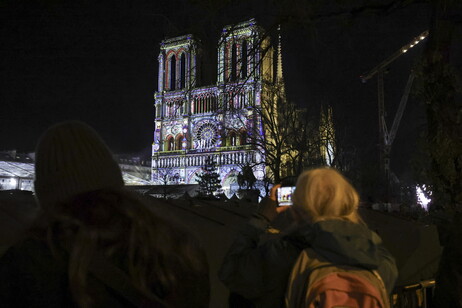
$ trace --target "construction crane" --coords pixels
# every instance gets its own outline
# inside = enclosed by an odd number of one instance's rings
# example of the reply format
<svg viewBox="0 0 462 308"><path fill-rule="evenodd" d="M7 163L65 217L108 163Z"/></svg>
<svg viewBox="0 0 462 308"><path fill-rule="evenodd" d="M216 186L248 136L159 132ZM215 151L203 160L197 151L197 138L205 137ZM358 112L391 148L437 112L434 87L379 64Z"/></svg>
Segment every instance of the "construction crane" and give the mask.
<svg viewBox="0 0 462 308"><path fill-rule="evenodd" d="M404 92L402 96L390 131L388 129L385 118L384 95L384 73L390 64L402 55L406 53L426 38L429 33L427 29L409 43L405 45L375 67L366 73L360 76L361 81L364 83L376 75L377 75L378 96L378 117L380 146L380 160L381 168L386 184L386 198L389 199L390 181L390 157L391 147L395 138L404 110L406 106L411 87L415 76L413 71L410 73Z"/></svg>

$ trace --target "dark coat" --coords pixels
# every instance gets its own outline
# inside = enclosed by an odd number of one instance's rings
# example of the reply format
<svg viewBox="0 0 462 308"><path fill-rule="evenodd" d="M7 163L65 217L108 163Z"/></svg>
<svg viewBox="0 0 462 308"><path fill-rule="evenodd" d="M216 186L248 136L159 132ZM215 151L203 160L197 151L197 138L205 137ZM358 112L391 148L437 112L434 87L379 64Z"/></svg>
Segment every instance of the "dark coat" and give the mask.
<svg viewBox="0 0 462 308"><path fill-rule="evenodd" d="M70 292L67 271L67 264L62 256L54 256L45 243L39 240L32 239L28 239L10 248L0 260L0 303L0 307L77 307ZM103 307L132 307L134 306L119 294L111 289L94 277L89 276L87 282L91 291L97 298L98 306Z"/></svg>
<svg viewBox="0 0 462 308"><path fill-rule="evenodd" d="M53 255L47 244L41 240L33 239L28 239L10 248L0 259L0 307L27 307L31 308L38 307L78 307L73 299L69 287L67 258L59 252ZM176 290L185 301L174 299L174 307L208 307L209 291L208 272L202 273L191 273L191 277L183 277L183 281L179 285L180 289ZM109 307L113 308L126 307L136 307L122 295L94 276L90 272L87 278L88 288L97 307ZM146 307L157 307L156 305L150 304ZM196 278L191 282L192 277Z"/></svg>
<svg viewBox="0 0 462 308"><path fill-rule="evenodd" d="M398 274L394 259L382 245L380 237L365 226L341 220L331 220L310 224L299 225L286 234L262 243L259 238L266 232L267 224L263 218L255 217L242 229L226 256L219 272L219 277L231 291L237 293L254 302L256 307L273 308L283 307L285 291L291 269L301 251L307 247L311 247L321 256L335 264L342 264L377 270L384 281L388 292L392 290Z"/></svg>
<svg viewBox="0 0 462 308"><path fill-rule="evenodd" d="M37 240L26 240L12 247L4 254L0 260L0 298L0 303L1 307L74 307L71 295L68 286L67 269L64 262L58 262L52 255L45 243Z"/></svg>

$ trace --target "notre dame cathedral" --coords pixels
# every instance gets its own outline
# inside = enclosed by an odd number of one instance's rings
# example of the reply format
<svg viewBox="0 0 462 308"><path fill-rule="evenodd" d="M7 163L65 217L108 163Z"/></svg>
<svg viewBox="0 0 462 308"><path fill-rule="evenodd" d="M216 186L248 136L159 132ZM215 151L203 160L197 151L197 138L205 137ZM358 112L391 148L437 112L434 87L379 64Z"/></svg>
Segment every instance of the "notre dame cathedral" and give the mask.
<svg viewBox="0 0 462 308"><path fill-rule="evenodd" d="M253 19L239 24L224 27L218 45L216 84L200 87L199 80L201 65L201 44L192 35L188 35L167 39L161 42L160 46L158 78L158 90L155 94L155 127L152 151L152 181L156 184L196 184L196 174L200 173L206 157L212 157L218 166L224 193L229 196L237 189L236 178L243 165L253 165L254 176L261 181L265 175L264 157L261 151L249 141L253 133L263 135L262 121L257 111L265 94L265 83L273 83L282 76L280 48L273 48L268 37L265 37L263 29Z"/></svg>

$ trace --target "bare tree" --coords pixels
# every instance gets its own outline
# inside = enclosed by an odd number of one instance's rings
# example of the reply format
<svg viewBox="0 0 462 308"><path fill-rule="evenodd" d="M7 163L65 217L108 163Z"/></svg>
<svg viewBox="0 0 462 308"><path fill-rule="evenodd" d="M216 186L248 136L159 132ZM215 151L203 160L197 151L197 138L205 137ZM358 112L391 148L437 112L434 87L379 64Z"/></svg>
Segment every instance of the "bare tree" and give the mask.
<svg viewBox="0 0 462 308"><path fill-rule="evenodd" d="M280 81L274 84L265 84L265 94L262 98L261 105L254 108L252 110L260 121L251 131L250 142L261 154L264 158L264 163L267 168L269 173L268 177L272 179L275 183L279 183L283 177L297 175L305 168L310 165L315 165L314 161L318 161L320 156L319 137L319 131L317 127L313 125L314 121L308 115L306 110L300 109L294 104L286 99L283 82Z"/></svg>
<svg viewBox="0 0 462 308"><path fill-rule="evenodd" d="M174 169L172 168L162 168L157 170L157 176L155 180L162 185L163 189L162 190L162 197L166 199L169 195L170 190L169 186L173 184L178 184L179 177L178 174L174 173Z"/></svg>

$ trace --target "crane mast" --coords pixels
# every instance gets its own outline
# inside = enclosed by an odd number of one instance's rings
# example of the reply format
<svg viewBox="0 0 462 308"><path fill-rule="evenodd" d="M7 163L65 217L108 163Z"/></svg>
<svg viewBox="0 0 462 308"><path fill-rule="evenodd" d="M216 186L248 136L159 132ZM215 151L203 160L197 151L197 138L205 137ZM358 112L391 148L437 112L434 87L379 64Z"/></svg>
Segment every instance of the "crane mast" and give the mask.
<svg viewBox="0 0 462 308"><path fill-rule="evenodd" d="M380 144L380 162L382 174L385 181L386 189L386 199L389 199L390 189L390 157L391 147L395 138L408 98L412 85L415 76L412 70L410 74L398 108L390 131L388 129L385 118L384 89L384 73L390 64L402 55L406 53L415 46L425 39L429 33L427 29L407 44L403 46L389 57L380 63L371 70L360 76L361 81L364 83L376 75L377 75L378 99L378 120Z"/></svg>

